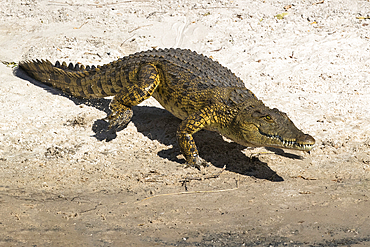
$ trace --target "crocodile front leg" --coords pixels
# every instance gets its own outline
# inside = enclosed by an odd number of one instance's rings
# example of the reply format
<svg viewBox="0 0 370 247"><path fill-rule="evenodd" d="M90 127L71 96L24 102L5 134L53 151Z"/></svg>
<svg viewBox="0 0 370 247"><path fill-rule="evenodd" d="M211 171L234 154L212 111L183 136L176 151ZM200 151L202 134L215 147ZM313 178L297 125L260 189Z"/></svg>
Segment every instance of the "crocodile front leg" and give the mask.
<svg viewBox="0 0 370 247"><path fill-rule="evenodd" d="M129 72L128 81L126 87L122 88L120 92L114 97L110 105L111 113L107 118L109 122L109 129L114 128L122 127L129 123L133 115L132 107L140 103L151 96L159 84L160 80L159 72L155 66L151 64L146 64L134 68L133 70Z"/></svg>
<svg viewBox="0 0 370 247"><path fill-rule="evenodd" d="M199 155L193 136L196 132L210 125L214 122L214 110L208 107L207 107L191 115L181 122L177 132L177 138L180 149L186 160L187 165L195 167L199 169L202 166L206 166L207 162L202 159Z"/></svg>

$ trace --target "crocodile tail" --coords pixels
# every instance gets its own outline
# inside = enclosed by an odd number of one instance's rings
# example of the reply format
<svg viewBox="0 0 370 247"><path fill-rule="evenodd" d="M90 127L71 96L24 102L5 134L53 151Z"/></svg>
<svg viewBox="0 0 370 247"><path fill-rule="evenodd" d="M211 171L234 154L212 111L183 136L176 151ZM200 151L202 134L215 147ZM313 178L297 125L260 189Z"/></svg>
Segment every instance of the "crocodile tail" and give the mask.
<svg viewBox="0 0 370 247"><path fill-rule="evenodd" d="M111 80L112 76L106 76L106 70L102 71L100 66L91 68L87 65L86 69L83 65L75 64L74 66L71 62L68 67L64 61L61 65L58 61L54 65L48 60L41 60L37 60L27 61L19 63L19 67L27 73L31 77L45 84L50 85L55 88L60 89L64 92L79 98L100 98L115 95L122 86L121 85L117 86L117 82L113 87ZM102 66L105 68L108 66Z"/></svg>

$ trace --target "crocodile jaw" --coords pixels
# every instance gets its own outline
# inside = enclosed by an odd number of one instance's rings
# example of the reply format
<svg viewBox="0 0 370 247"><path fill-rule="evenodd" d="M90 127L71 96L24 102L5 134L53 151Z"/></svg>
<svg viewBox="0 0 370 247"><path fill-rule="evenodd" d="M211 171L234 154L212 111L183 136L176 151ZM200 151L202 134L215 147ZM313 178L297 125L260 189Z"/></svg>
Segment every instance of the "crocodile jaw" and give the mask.
<svg viewBox="0 0 370 247"><path fill-rule="evenodd" d="M241 130L238 136L223 133L225 136L241 145L251 147L268 147L290 149L304 151L308 152L311 151L315 143L315 139L311 136L307 134L302 133L295 138L284 138L278 135L274 135L263 133L259 130L257 126L252 125L246 130Z"/></svg>
<svg viewBox="0 0 370 247"><path fill-rule="evenodd" d="M259 132L261 135L262 139L265 139L268 146L273 147L291 149L305 151L309 152L310 151L311 151L315 143L315 139L311 136L307 134L303 134L299 135L295 138L291 139L283 139L285 138L278 135L272 135L264 133L263 134L260 130Z"/></svg>
<svg viewBox="0 0 370 247"><path fill-rule="evenodd" d="M315 143L315 139L311 136L304 133L296 127L286 114L275 108L271 109L263 105L254 107L250 107L242 110L235 119L234 131L238 129L239 134L235 136L234 141L246 146L259 146L291 149L305 151L311 151Z"/></svg>

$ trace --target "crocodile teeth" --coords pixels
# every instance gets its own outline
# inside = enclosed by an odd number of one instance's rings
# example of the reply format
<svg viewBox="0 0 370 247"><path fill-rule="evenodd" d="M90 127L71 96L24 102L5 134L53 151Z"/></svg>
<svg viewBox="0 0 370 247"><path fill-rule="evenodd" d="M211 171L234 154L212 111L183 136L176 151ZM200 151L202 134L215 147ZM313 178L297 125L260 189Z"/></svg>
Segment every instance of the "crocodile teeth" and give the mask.
<svg viewBox="0 0 370 247"><path fill-rule="evenodd" d="M284 147L298 147L298 148L303 150L307 150L311 149L313 145L309 144L302 144L298 143L295 141L289 140L291 141L285 140L280 136L278 135L274 135L262 133L260 133L266 136L271 139L280 141Z"/></svg>

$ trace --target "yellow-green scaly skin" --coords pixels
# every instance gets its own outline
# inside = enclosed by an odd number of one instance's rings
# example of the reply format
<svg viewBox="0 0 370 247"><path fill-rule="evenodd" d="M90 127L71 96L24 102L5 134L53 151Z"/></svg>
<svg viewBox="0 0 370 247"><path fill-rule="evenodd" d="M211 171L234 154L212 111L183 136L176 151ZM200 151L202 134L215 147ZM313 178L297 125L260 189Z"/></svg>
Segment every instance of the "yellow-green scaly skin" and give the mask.
<svg viewBox="0 0 370 247"><path fill-rule="evenodd" d="M78 65L52 64L48 61L34 61L20 62L19 66L29 75L35 79L59 89L76 97L85 98L100 98L108 96L114 96L110 106L112 113L108 117L111 127L124 126L129 122L132 116L132 107L152 96L166 109L174 115L182 120L177 132L177 137L180 148L188 164L197 167L205 163L200 157L192 135L202 129L206 129L216 131L245 146L266 146L282 148L289 148L307 151L311 150L315 141L312 137L299 131L285 113L267 107L250 91L245 87L243 82L228 69L207 57L188 50L178 49L160 49L141 52L130 55L105 65L91 68Z"/></svg>

